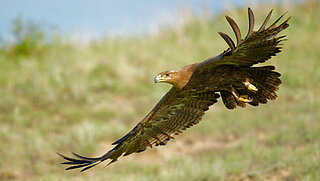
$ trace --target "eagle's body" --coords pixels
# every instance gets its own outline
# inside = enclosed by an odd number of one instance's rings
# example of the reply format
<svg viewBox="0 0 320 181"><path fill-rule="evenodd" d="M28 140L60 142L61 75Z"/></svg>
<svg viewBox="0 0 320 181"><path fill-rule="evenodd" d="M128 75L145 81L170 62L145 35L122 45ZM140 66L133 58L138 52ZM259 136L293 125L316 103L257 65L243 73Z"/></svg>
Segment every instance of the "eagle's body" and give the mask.
<svg viewBox="0 0 320 181"><path fill-rule="evenodd" d="M277 27L276 24L282 17L276 20L272 25L265 29L265 27L271 15L271 11L258 31L253 31L254 19L251 9L248 9L249 19L249 30L247 36L242 40L240 31L235 21L226 15L228 21L235 33L237 41L236 46L229 36L220 32L219 33L227 43L229 47L226 51L214 57L209 58L205 61L185 66L177 70L165 71L155 77L155 83L164 82L174 85L144 119L143 119L126 135L114 143L115 147L100 157L94 158L85 157L72 153L78 158L76 159L58 154L68 161L62 164L72 165L66 169L84 168L80 171L86 170L108 159L112 159L110 163L117 161L118 157L128 155L132 153L144 151L148 147L166 144L175 135L199 122L204 114L217 100L221 95L223 102L228 109L233 109L238 106L245 107L247 103L256 107L260 103L267 103L267 100L274 100L277 96L276 92L281 82L280 78L280 73L274 71L275 66L252 67L252 65L266 61L280 51L281 47L278 46L285 36L277 37L277 34L289 26L288 22L289 18Z"/></svg>

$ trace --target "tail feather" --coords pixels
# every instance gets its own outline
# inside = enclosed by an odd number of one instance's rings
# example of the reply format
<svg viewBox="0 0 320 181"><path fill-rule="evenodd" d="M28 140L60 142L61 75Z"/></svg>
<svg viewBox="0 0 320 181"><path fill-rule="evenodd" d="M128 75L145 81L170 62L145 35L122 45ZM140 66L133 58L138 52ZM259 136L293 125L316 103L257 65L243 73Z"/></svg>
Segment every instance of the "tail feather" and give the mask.
<svg viewBox="0 0 320 181"><path fill-rule="evenodd" d="M249 96L250 96L254 99L252 100L257 100L258 102L263 104L267 103L267 100L273 100L277 98L277 96L276 91L279 90L279 85L283 82L278 78L282 75L281 74L275 71L274 72L275 68L274 66L266 66L262 67L254 67L248 68L248 72L251 77L252 81L253 80L252 84L253 84L257 87L258 91L256 92L250 92Z"/></svg>
<svg viewBox="0 0 320 181"><path fill-rule="evenodd" d="M282 75L275 71L275 66L266 66L262 67L255 67L243 68L244 72L244 79L248 79L250 83L254 85L259 91L254 92L249 90L244 86L242 82L239 82L238 85L234 85L236 92L240 95L247 95L253 100L249 104L254 106L258 106L260 104L266 104L269 100L273 100L277 98L276 90L279 90L279 85L283 82L278 78ZM238 106L245 107L246 104L237 100L234 95L227 91L221 91L221 96L223 101L225 105L228 109L233 109Z"/></svg>

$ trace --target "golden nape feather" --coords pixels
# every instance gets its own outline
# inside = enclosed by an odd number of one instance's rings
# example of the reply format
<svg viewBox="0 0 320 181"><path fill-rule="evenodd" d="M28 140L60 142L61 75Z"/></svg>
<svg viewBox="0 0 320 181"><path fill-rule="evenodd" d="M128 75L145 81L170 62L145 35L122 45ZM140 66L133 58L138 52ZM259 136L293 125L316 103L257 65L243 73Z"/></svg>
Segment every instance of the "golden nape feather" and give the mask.
<svg viewBox="0 0 320 181"><path fill-rule="evenodd" d="M85 157L74 153L75 158L68 157L58 153L66 161L62 163L70 166L66 170L80 168L82 172L106 160L110 159L109 165L116 161L121 156L126 156L136 152L141 152L145 150L149 147L164 145L176 135L198 123L210 106L214 104L221 95L223 102L228 109L233 109L239 106L244 107L248 104L255 106L267 103L268 100L273 100L277 98L276 92L281 84L280 73L276 72L274 66L251 67L254 65L266 61L281 51L280 42L283 41L285 36L276 36L283 30L289 26L288 22L289 18L284 21L280 25L276 25L284 15L280 16L269 28L265 28L271 16L272 10L267 16L260 28L254 32L254 16L252 10L248 7L249 23L249 30L245 38L242 40L240 29L233 19L227 16L226 18L235 33L236 43L226 34L218 32L227 43L229 48L219 55L209 58L202 62L188 65L176 70L165 71L156 76L155 82L169 83L173 86L144 119L141 120L130 132L114 143L115 147L102 156L94 158Z"/></svg>

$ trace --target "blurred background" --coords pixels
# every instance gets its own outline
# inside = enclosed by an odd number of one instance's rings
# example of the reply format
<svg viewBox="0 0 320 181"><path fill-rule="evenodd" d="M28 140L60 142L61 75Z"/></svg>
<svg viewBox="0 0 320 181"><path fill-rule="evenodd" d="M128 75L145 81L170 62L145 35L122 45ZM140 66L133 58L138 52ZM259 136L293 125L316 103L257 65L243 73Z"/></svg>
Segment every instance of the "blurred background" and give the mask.
<svg viewBox="0 0 320 181"><path fill-rule="evenodd" d="M103 1L99 0L87 1L42 1L38 0L24 1L0 1L0 166L0 180L180 180L320 180L320 126L319 122L320 116L320 71L318 67L320 58L320 4L317 0L283 1L262 0L256 1L243 0L223 1L194 0L158 1ZM130 155L107 167L99 166L84 173L64 170L65 166L58 164L63 161L55 152L71 155L71 151L87 156L99 156L112 148L111 143L130 131L153 107L170 88L169 84L154 85L153 78L161 71L178 68L185 65L201 61L226 49L227 45L217 32L221 31L233 36L233 32L223 16L228 15L234 18L244 35L248 28L247 6L253 9L256 19L256 28L261 25L268 12L273 8L274 12L269 24L288 10L286 17L291 16L290 27L281 34L287 35L288 41L284 42L283 52L265 64L275 65L278 71L282 73L282 84L278 93L278 99L265 105L227 110L220 101L210 109L199 124L181 134L165 146L149 149L143 153Z"/></svg>

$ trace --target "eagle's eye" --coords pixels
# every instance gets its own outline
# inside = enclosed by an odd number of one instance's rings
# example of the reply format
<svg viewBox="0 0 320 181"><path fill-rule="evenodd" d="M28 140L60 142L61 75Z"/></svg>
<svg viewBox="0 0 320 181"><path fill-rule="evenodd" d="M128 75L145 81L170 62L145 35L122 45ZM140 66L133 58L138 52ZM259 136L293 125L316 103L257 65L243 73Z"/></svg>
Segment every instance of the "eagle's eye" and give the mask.
<svg viewBox="0 0 320 181"><path fill-rule="evenodd" d="M170 74L168 73L166 74L164 75L166 76L170 76Z"/></svg>

